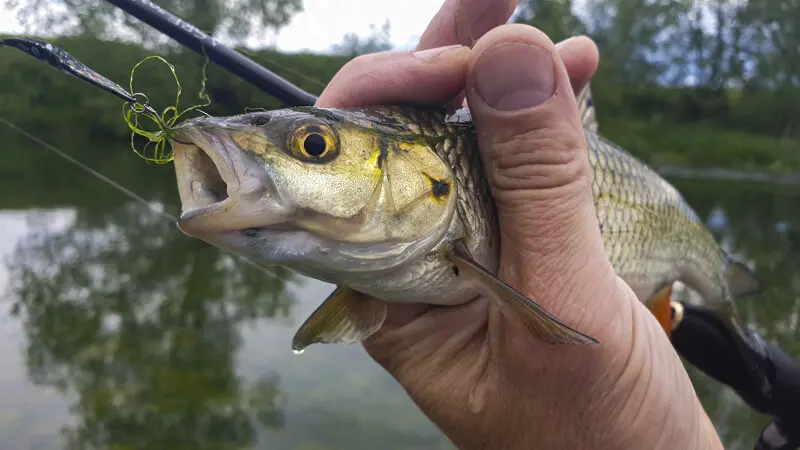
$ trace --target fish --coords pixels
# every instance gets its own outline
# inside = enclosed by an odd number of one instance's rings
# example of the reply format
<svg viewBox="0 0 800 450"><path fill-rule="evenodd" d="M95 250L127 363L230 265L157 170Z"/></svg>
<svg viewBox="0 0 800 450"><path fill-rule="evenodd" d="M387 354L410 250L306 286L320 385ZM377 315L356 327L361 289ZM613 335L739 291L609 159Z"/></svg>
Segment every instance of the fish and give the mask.
<svg viewBox="0 0 800 450"><path fill-rule="evenodd" d="M337 286L299 328L291 344L296 353L315 343L348 344L362 342L382 327L387 313L386 302L417 303L446 306L463 304L483 293L509 314L517 315L535 337L549 344L595 344L599 341L569 326L496 276L499 262L499 232L497 212L484 170L469 109L375 105L348 109L297 107L222 117L203 117L187 120L173 130L174 165L182 212L176 226L186 235L247 258L263 266L283 266L296 272ZM600 134L589 85L576 98L584 127L593 176L592 193L604 247L616 274L625 281L669 333L671 285L680 281L700 294L703 306L720 318L746 346L747 335L737 321L734 299L762 292L763 284L753 270L724 251L677 189L646 164Z"/></svg>

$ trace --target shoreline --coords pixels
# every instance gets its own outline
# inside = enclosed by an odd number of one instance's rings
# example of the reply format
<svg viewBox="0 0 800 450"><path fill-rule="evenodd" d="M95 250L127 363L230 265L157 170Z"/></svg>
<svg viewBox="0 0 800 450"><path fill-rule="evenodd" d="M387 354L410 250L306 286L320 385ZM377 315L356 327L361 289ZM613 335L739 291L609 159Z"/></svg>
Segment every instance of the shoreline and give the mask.
<svg viewBox="0 0 800 450"><path fill-rule="evenodd" d="M769 171L747 170L733 169L721 167L703 168L692 168L679 166L666 165L662 166L654 167L654 170L662 176L690 179L703 179L731 181L741 181L760 182L774 184L793 185L800 184L800 172L785 172L787 173Z"/></svg>

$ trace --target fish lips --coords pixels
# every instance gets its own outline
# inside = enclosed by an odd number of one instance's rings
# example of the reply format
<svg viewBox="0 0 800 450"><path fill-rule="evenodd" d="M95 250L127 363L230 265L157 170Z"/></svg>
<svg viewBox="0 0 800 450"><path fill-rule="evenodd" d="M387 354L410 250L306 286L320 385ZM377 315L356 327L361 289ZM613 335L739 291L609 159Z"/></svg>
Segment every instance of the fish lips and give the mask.
<svg viewBox="0 0 800 450"><path fill-rule="evenodd" d="M207 240L211 235L247 229L270 227L286 223L289 216L289 208L284 207L277 189L265 166L259 164L234 144L223 127L205 126L201 122L199 126L183 127L173 140L174 160L179 194L182 206L182 213L177 223L178 228L185 234Z"/></svg>

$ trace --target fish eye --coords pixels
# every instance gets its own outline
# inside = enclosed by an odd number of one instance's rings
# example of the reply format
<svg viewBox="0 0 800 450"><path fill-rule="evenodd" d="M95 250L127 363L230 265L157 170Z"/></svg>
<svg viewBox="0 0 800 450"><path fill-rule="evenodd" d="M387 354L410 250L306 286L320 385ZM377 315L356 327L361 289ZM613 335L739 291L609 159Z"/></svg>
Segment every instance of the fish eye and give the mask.
<svg viewBox="0 0 800 450"><path fill-rule="evenodd" d="M310 155L309 156L317 158L323 155L326 150L327 144L324 137L316 133L312 133L307 136L303 142L303 148L306 154Z"/></svg>
<svg viewBox="0 0 800 450"><path fill-rule="evenodd" d="M313 123L304 125L295 130L290 137L289 145L290 153L296 158L304 162L320 164L330 162L338 156L339 150L339 146L338 137L334 130L326 125Z"/></svg>

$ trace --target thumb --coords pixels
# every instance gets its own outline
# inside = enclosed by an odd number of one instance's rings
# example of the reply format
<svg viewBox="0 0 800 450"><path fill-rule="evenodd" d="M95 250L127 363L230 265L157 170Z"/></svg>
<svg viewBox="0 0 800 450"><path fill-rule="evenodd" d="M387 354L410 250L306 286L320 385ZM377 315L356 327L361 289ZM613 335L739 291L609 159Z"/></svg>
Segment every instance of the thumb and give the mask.
<svg viewBox="0 0 800 450"><path fill-rule="evenodd" d="M597 312L619 311L618 305L609 305L606 301L621 301L616 293L617 280L604 249L592 196L592 169L589 163L586 139L567 70L555 46L546 35L532 27L514 24L495 28L477 42L472 52L467 83L467 94L488 179L497 205L501 237L501 272L497 274L574 327L597 337L612 318L598 321Z"/></svg>

